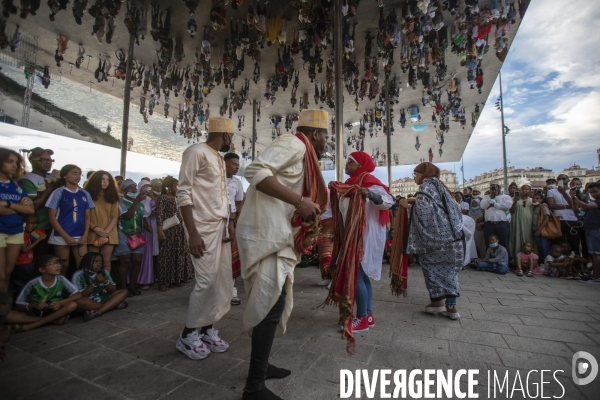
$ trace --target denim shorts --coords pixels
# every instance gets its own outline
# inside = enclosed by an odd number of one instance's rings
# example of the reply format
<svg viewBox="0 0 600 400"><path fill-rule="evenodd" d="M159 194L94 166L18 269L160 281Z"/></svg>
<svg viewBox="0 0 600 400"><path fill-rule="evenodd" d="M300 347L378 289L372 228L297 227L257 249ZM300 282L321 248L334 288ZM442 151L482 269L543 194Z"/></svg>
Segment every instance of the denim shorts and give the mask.
<svg viewBox="0 0 600 400"><path fill-rule="evenodd" d="M595 229L593 230L586 230L585 233L586 240L588 247L588 253L593 254L600 254L600 229Z"/></svg>
<svg viewBox="0 0 600 400"><path fill-rule="evenodd" d="M144 254L145 245L133 250L130 249L127 244L127 238L129 237L120 230L119 229L118 236L119 244L115 248L113 254L115 256L122 256L132 254Z"/></svg>

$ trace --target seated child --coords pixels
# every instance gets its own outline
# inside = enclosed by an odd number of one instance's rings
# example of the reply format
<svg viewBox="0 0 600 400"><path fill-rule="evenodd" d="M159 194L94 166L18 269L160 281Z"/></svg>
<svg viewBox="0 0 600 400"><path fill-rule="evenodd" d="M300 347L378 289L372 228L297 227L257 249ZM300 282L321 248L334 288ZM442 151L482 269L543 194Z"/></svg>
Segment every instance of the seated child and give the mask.
<svg viewBox="0 0 600 400"><path fill-rule="evenodd" d="M580 256L576 254L572 249L571 245L566 241L561 243L561 250L562 254L569 264L569 272L565 279L581 279L587 275L584 268L587 264L587 260Z"/></svg>
<svg viewBox="0 0 600 400"><path fill-rule="evenodd" d="M546 276L557 277L563 273L567 267L568 263L564 258L561 253L561 246L557 245L553 245L550 249L550 253L545 259L545 268L544 268Z"/></svg>
<svg viewBox="0 0 600 400"><path fill-rule="evenodd" d="M20 254L19 254L12 274L10 279L9 292L20 293L22 290L32 278L34 273L33 256L33 248L46 239L45 230L35 230L39 218L33 214L30 215L23 215L22 218L25 225L24 230L24 242L21 246Z"/></svg>
<svg viewBox="0 0 600 400"><path fill-rule="evenodd" d="M533 270L536 269L538 262L538 257L533 251L533 244L530 242L524 242L523 245L522 252L518 253L516 258L517 268L517 276L523 276L523 270L525 270L528 277L533 277Z"/></svg>
<svg viewBox="0 0 600 400"><path fill-rule="evenodd" d="M103 258L101 254L96 252L86 253L80 264L82 268L75 272L72 278L72 282L83 296L77 301L77 311L84 311L84 322L101 316L105 313L113 309L124 309L128 305L125 299L128 293L126 289L117 289L109 273L103 269Z"/></svg>
<svg viewBox="0 0 600 400"><path fill-rule="evenodd" d="M35 260L34 268L40 275L29 282L17 297L15 308L7 317L8 329L14 332L27 331L52 322L58 325L62 325L69 319L69 315L77 308L76 301L81 298L81 294L71 282L60 274L62 266L60 259L54 255L45 255Z"/></svg>
<svg viewBox="0 0 600 400"><path fill-rule="evenodd" d="M475 267L479 270L487 271L499 274L506 274L508 271L508 264L509 258L507 250L499 244L499 239L496 235L489 236L489 246L487 250L485 259L475 259Z"/></svg>

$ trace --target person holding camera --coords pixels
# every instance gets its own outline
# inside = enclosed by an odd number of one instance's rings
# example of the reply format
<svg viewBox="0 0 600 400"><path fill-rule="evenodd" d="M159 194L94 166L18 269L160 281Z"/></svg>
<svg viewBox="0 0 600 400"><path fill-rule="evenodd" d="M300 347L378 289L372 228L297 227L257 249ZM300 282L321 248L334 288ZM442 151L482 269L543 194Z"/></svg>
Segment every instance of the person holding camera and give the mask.
<svg viewBox="0 0 600 400"><path fill-rule="evenodd" d="M550 210L559 218L561 222L562 238L557 239L557 243L564 240L569 242L572 249L577 255L581 255L580 250L580 232L583 226L572 208L572 199L569 193L569 179L567 175L561 174L555 179L551 178L546 181L550 188L547 193L546 202Z"/></svg>
<svg viewBox="0 0 600 400"><path fill-rule="evenodd" d="M490 237L494 235L498 237L500 245L505 248L509 248L510 238L510 222L511 218L509 210L511 209L513 202L510 196L505 194L500 194L500 186L496 184L490 184L489 195L485 195L480 204L480 206L485 212L484 235L486 243L489 243Z"/></svg>

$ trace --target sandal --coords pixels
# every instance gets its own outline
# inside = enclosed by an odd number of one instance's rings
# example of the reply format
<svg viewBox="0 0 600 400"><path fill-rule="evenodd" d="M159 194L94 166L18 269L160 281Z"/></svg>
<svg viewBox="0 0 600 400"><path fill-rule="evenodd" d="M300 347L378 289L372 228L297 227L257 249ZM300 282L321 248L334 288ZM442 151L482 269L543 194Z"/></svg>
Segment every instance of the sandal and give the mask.
<svg viewBox="0 0 600 400"><path fill-rule="evenodd" d="M170 291L169 290L170 288L165 285L159 285L158 288L159 291L164 292Z"/></svg>
<svg viewBox="0 0 600 400"><path fill-rule="evenodd" d="M85 311L83 317L84 322L87 322L91 320L99 317L103 315L102 314L96 310L87 310L89 311Z"/></svg>
<svg viewBox="0 0 600 400"><path fill-rule="evenodd" d="M122 301L120 304L115 307L115 309L120 310L124 309L128 307L128 303L126 301Z"/></svg>
<svg viewBox="0 0 600 400"><path fill-rule="evenodd" d="M180 282L179 282L172 283L172 286L177 287L184 287L185 285L185 284Z"/></svg>
<svg viewBox="0 0 600 400"><path fill-rule="evenodd" d="M142 294L140 290L136 288L133 289L135 290L131 290L130 288L129 292L128 297L134 296L138 296Z"/></svg>
<svg viewBox="0 0 600 400"><path fill-rule="evenodd" d="M8 324L4 325L7 330L12 333L19 333L25 331L24 326L24 324L16 323L14 324Z"/></svg>
<svg viewBox="0 0 600 400"><path fill-rule="evenodd" d="M523 276L523 271L521 270L517 270L516 273L516 275L520 277Z"/></svg>
<svg viewBox="0 0 600 400"><path fill-rule="evenodd" d="M532 271L528 271L527 273L527 277L534 277L534 275Z"/></svg>
<svg viewBox="0 0 600 400"><path fill-rule="evenodd" d="M53 321L53 324L60 326L65 324L69 319L69 315L65 315L67 316L62 317L57 320Z"/></svg>

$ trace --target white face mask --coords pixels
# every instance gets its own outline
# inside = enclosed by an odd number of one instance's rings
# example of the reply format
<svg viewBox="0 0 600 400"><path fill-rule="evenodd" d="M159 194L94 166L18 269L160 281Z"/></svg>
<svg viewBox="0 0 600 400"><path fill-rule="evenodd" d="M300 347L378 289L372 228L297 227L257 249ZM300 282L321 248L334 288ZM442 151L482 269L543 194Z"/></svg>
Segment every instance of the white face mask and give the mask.
<svg viewBox="0 0 600 400"><path fill-rule="evenodd" d="M532 205L537 206L541 204L538 202L532 202Z"/></svg>
<svg viewBox="0 0 600 400"><path fill-rule="evenodd" d="M556 189L557 187L557 185L556 184L553 184L549 185L549 188L552 189Z"/></svg>

